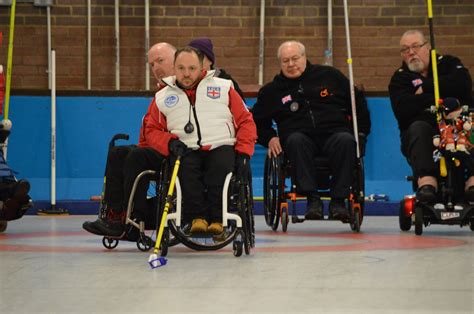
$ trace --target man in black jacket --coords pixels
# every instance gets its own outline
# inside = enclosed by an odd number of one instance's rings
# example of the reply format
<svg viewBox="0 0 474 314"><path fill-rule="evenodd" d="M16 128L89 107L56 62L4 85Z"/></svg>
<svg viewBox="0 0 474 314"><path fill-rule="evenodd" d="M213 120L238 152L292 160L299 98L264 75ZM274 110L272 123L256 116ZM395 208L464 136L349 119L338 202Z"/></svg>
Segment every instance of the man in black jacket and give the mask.
<svg viewBox="0 0 474 314"><path fill-rule="evenodd" d="M323 218L322 203L316 189L314 155L323 155L328 157L332 174L331 191L330 218L345 220L349 217L344 201L349 195L356 163L356 143L352 128L350 87L349 80L339 71L332 67L312 64L307 61L304 44L296 41L287 41L280 45L277 55L282 71L259 91L257 102L252 110L258 133L258 143L268 148L268 155L276 156L281 153L283 148L292 166L292 177L296 180L297 193L308 196L306 219L319 219ZM370 117L364 96L357 90L356 97L357 114L360 132L368 135L370 131ZM277 131L271 126L274 120L277 125Z"/></svg>
<svg viewBox="0 0 474 314"><path fill-rule="evenodd" d="M436 121L436 116L430 112L430 106L435 105L433 76L430 59L430 45L420 30L409 30L403 34L400 41L402 65L392 76L389 86L389 91L392 108L396 117L400 131L402 153L407 158L418 184L417 197L420 201L427 203L433 203L436 199L438 168L433 159L433 136L439 133ZM447 55L437 55L437 62L440 98L453 97L458 99L462 105L472 106L472 81L468 69L466 69L458 58ZM470 176L466 183L467 200L474 201L474 177Z"/></svg>

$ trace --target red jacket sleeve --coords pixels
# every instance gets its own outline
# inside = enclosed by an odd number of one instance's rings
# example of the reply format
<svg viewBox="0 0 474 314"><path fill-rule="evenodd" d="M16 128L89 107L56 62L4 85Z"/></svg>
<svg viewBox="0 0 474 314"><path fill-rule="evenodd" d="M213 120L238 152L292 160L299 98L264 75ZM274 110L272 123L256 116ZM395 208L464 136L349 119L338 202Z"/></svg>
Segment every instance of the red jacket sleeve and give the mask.
<svg viewBox="0 0 474 314"><path fill-rule="evenodd" d="M254 148L257 137L256 128L253 118L252 114L248 110L239 94L232 87L229 91L229 104L230 110L233 116L235 129L236 129L236 139L235 150L239 153L243 153L252 156L254 152Z"/></svg>
<svg viewBox="0 0 474 314"><path fill-rule="evenodd" d="M178 137L168 132L166 118L159 110L154 99L149 109L149 115L147 112L148 118L145 127L145 134L147 146L153 148L161 154L165 156L169 156L168 144L170 140Z"/></svg>
<svg viewBox="0 0 474 314"><path fill-rule="evenodd" d="M145 115L143 116L142 120L142 124L140 129L138 145L140 147L147 147L148 145L146 141L145 130L146 125L150 116L151 112L153 106L156 106L155 99L154 97L150 104Z"/></svg>

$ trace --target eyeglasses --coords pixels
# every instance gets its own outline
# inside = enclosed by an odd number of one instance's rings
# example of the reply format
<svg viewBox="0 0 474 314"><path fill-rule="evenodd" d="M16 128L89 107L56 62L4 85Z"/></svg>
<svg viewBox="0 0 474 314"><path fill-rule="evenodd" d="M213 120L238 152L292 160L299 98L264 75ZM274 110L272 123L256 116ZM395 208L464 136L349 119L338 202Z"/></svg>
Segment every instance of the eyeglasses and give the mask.
<svg viewBox="0 0 474 314"><path fill-rule="evenodd" d="M421 48L427 44L427 42L422 43L424 44L416 44L408 47L406 46L399 50L403 54L407 54L412 50L416 53L418 53Z"/></svg>
<svg viewBox="0 0 474 314"><path fill-rule="evenodd" d="M287 58L281 59L281 63L286 65L289 64L290 61L293 61L293 63L297 62L303 55L296 55L294 56L293 56L289 58Z"/></svg>

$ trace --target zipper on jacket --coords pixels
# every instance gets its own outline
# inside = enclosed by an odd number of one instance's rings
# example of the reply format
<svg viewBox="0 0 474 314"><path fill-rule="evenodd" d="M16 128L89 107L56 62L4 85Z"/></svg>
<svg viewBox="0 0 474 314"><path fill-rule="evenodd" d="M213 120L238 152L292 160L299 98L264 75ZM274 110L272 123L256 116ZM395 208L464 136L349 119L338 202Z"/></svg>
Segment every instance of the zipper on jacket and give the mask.
<svg viewBox="0 0 474 314"><path fill-rule="evenodd" d="M231 129L228 123L226 123L227 129L228 127L229 136L232 137L232 134Z"/></svg>
<svg viewBox="0 0 474 314"><path fill-rule="evenodd" d="M195 119L197 132L198 138L198 142L196 143L200 146L198 147L202 147L201 142L202 138L200 128L199 122L197 118L197 115L195 105L192 105L194 119Z"/></svg>

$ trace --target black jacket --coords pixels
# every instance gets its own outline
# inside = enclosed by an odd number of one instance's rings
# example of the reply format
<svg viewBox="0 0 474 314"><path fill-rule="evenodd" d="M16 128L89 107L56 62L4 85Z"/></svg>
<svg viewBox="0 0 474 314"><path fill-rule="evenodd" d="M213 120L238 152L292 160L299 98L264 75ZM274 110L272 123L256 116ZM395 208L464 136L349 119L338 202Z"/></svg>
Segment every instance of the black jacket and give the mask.
<svg viewBox="0 0 474 314"><path fill-rule="evenodd" d="M436 116L429 111L430 106L434 105L434 85L431 65L430 63L428 77L424 77L420 74L409 70L407 65L404 62L401 67L393 74L389 86L389 91L392 109L398 122L398 125L401 132L405 131L414 121L422 120L430 123L436 127ZM437 63L438 75L440 98L450 97L454 97L460 100L461 104L472 107L472 81L468 69L464 67L459 59L452 56L446 55L444 56L437 56ZM423 93L418 95L414 95L419 86L423 88Z"/></svg>
<svg viewBox="0 0 474 314"><path fill-rule="evenodd" d="M304 73L297 79L288 79L281 73L275 77L273 81L261 88L258 94L257 101L252 110L257 127L258 143L264 146L268 146L268 142L272 137L277 136L277 132L272 128L272 120L276 122L278 129L278 135L284 140L293 132L301 132L309 135L316 134L324 135L340 131L348 131L352 132L353 128L351 118L352 114L351 105L350 87L349 80L338 70L332 67L320 65L313 65L308 62ZM365 98L362 93L356 90L356 106L359 131L368 135L370 131L370 117ZM298 103L298 110L293 111L289 108L294 101Z"/></svg>

